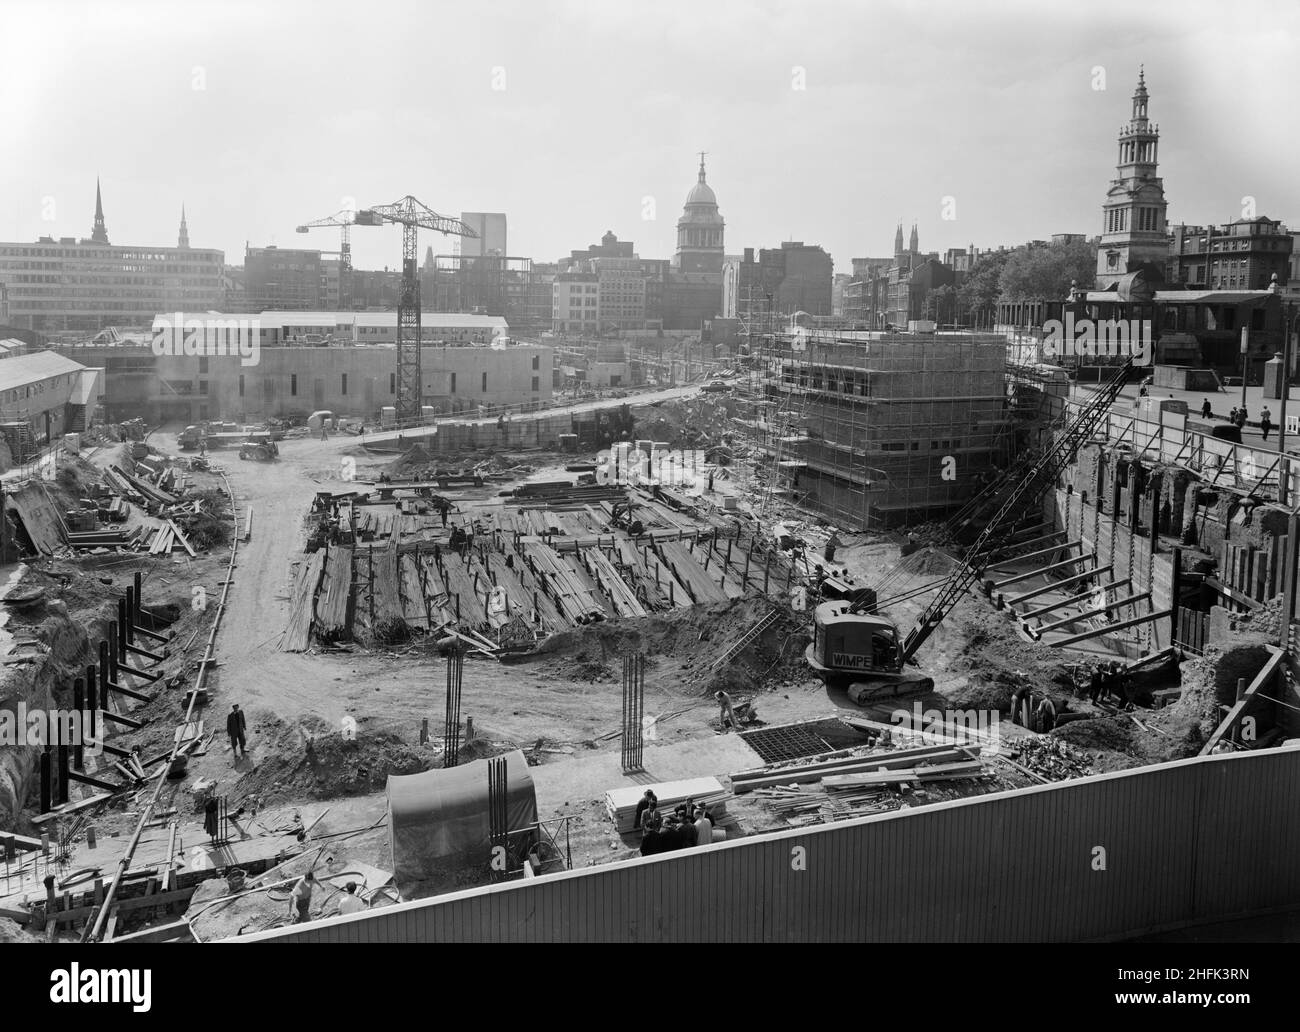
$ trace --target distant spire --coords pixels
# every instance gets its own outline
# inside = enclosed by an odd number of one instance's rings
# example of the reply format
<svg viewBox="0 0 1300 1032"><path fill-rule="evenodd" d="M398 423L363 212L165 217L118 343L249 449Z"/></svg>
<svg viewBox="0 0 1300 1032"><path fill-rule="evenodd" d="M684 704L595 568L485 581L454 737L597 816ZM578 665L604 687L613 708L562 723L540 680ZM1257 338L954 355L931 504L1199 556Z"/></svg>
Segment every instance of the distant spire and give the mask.
<svg viewBox="0 0 1300 1032"><path fill-rule="evenodd" d="M178 247L187 250L190 246L184 203L182 209L179 233L178 242Z"/></svg>
<svg viewBox="0 0 1300 1032"><path fill-rule="evenodd" d="M902 223L900 222L897 227L896 231L894 247L894 253L896 256L903 253L904 240Z"/></svg>
<svg viewBox="0 0 1300 1032"><path fill-rule="evenodd" d="M917 225L914 220L911 230L909 242L909 251L913 253L919 253L919 245Z"/></svg>
<svg viewBox="0 0 1300 1032"><path fill-rule="evenodd" d="M102 198L99 180L97 176L96 193L96 208L94 224L91 238L91 242L99 244L108 245L109 241L107 236L102 205Z"/></svg>
<svg viewBox="0 0 1300 1032"><path fill-rule="evenodd" d="M705 168L705 162L704 160L706 152L702 151L700 153L700 163L698 175L698 183L706 183Z"/></svg>

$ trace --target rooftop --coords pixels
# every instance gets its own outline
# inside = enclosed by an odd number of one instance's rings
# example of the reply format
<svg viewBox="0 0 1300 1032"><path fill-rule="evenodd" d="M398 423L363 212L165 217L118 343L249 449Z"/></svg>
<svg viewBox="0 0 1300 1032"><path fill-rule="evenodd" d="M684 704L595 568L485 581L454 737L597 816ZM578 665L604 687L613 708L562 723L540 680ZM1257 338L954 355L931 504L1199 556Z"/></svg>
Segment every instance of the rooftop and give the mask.
<svg viewBox="0 0 1300 1032"><path fill-rule="evenodd" d="M86 370L85 366L60 354L48 350L37 353L10 358L0 362L0 392L66 373L76 373Z"/></svg>

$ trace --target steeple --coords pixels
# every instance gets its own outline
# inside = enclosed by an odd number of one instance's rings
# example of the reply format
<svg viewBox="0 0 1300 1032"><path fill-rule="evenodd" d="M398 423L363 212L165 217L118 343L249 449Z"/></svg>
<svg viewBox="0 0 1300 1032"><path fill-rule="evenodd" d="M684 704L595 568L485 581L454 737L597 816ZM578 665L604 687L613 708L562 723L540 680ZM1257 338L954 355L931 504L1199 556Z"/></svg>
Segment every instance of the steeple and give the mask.
<svg viewBox="0 0 1300 1032"><path fill-rule="evenodd" d="M184 205L182 205L182 210L178 241L178 248L184 249L188 249L190 245Z"/></svg>
<svg viewBox="0 0 1300 1032"><path fill-rule="evenodd" d="M102 206L102 200L99 180L97 176L96 195L96 208L94 224L91 239L92 243L108 245L109 241L107 236Z"/></svg>
<svg viewBox="0 0 1300 1032"><path fill-rule="evenodd" d="M914 254L919 253L919 246L917 225L914 220L910 235L909 244L909 251Z"/></svg>
<svg viewBox="0 0 1300 1032"><path fill-rule="evenodd" d="M1116 173L1110 184L1103 207L1103 226L1097 266L1096 289L1103 289L1130 272L1143 269L1163 276L1163 262L1168 250L1166 216L1167 205L1158 171L1159 128L1148 119L1148 93L1145 81L1144 67L1140 67L1138 83L1132 96L1131 119L1118 133Z"/></svg>
<svg viewBox="0 0 1300 1032"><path fill-rule="evenodd" d="M897 227L894 244L894 252L895 256L901 255L903 251L904 240L902 223L900 222Z"/></svg>

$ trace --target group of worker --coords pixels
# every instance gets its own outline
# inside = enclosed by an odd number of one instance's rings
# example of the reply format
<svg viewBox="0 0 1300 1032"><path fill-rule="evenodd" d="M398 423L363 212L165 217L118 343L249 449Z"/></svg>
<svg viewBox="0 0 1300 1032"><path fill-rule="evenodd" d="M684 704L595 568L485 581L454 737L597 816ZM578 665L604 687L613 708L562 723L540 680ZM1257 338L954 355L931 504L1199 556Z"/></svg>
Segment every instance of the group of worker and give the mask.
<svg viewBox="0 0 1300 1032"><path fill-rule="evenodd" d="M1089 700L1094 703L1109 701L1113 699L1123 706L1131 702L1131 674L1116 661L1093 663L1090 672L1087 692Z"/></svg>
<svg viewBox="0 0 1300 1032"><path fill-rule="evenodd" d="M313 890L318 883L313 872L310 870L295 883L290 894L290 915L291 923L302 923L310 920L310 908ZM344 915L358 913L368 909L368 904L357 894L358 884L354 881L348 881L338 905L337 914Z"/></svg>
<svg viewBox="0 0 1300 1032"><path fill-rule="evenodd" d="M704 806L689 799L675 807L673 813L665 817L659 812L657 795L649 788L638 803L634 818L636 826L642 833L641 854L647 855L710 844L713 839L713 823Z"/></svg>

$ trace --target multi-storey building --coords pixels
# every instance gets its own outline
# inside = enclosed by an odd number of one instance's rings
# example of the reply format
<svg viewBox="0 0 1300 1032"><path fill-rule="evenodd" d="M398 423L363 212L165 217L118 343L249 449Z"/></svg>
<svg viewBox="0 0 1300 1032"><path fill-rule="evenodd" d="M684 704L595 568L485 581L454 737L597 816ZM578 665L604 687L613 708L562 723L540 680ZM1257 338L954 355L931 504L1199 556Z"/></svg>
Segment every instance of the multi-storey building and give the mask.
<svg viewBox="0 0 1300 1032"><path fill-rule="evenodd" d="M97 183L95 223L90 239L42 237L34 243L0 243L0 281L7 297L8 313L5 324L46 333L93 333L109 326L147 326L158 312L182 308L197 309L218 308L222 301L223 252L188 247L188 230L183 224L178 247L110 245L106 229L100 191Z"/></svg>
<svg viewBox="0 0 1300 1032"><path fill-rule="evenodd" d="M246 247L244 263L244 299L249 310L282 309L316 310L323 307L326 279L319 250L284 249L271 245L263 248Z"/></svg>
<svg viewBox="0 0 1300 1032"><path fill-rule="evenodd" d="M564 272L556 275L553 282L552 329L556 332L570 334L595 334L599 332L599 277L593 272Z"/></svg>
<svg viewBox="0 0 1300 1032"><path fill-rule="evenodd" d="M1285 285L1291 277L1291 265L1294 243L1292 235L1280 222L1263 217L1242 219L1226 225L1205 227L1181 225L1170 226L1166 279L1171 284L1183 284L1190 288L1238 290L1261 290L1269 288L1275 275L1279 285Z"/></svg>
<svg viewBox="0 0 1300 1032"><path fill-rule="evenodd" d="M493 255L508 256L507 241L507 216L503 213L461 212L461 221L476 231L478 237L456 237L460 255L466 257Z"/></svg>

